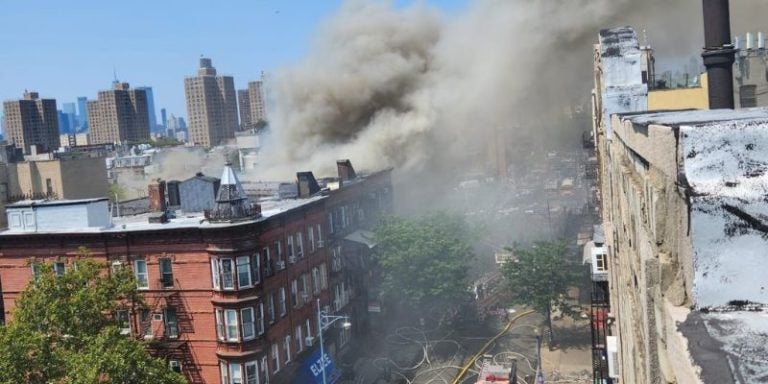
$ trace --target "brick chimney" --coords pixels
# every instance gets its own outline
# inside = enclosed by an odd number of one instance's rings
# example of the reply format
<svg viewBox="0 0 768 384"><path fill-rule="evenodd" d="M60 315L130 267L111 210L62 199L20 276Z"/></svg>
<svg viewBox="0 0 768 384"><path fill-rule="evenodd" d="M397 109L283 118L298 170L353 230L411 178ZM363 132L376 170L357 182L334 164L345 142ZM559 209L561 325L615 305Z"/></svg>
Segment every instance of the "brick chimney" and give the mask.
<svg viewBox="0 0 768 384"><path fill-rule="evenodd" d="M165 181L160 179L156 179L149 184L148 189L149 203L149 207L150 211L155 212L161 212L165 211L166 207L165 190L166 185Z"/></svg>
<svg viewBox="0 0 768 384"><path fill-rule="evenodd" d="M344 181L348 181L356 178L356 174L354 169L349 159L345 159L343 160L337 160L337 165L339 180L342 185Z"/></svg>
<svg viewBox="0 0 768 384"><path fill-rule="evenodd" d="M297 176L298 198L306 198L310 197L321 190L312 172L310 171L308 172L297 172Z"/></svg>

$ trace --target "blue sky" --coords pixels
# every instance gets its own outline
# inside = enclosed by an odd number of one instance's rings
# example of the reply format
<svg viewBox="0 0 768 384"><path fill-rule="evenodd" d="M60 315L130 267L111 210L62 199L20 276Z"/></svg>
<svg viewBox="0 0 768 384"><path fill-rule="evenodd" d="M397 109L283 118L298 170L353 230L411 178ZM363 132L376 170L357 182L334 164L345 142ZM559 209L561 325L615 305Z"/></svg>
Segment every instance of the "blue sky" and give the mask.
<svg viewBox="0 0 768 384"><path fill-rule="evenodd" d="M160 108L165 107L177 116L186 114L184 101L183 78L195 73L199 56L203 54L211 58L219 73L234 76L236 87L243 88L248 81L257 79L262 70L268 71L299 60L306 51L313 33L320 22L339 7L343 0L239 0L235 1L161 0L150 1L142 0L121 1L103 0L4 1L0 11L0 100L19 98L25 89L36 90L44 97L55 97L60 109L62 102L74 102L77 96L95 97L99 89L108 89L112 80L114 67L120 80L129 82L133 86L153 86L158 122ZM465 7L470 0L424 0L450 14ZM394 0L398 8L410 4L414 0Z"/></svg>

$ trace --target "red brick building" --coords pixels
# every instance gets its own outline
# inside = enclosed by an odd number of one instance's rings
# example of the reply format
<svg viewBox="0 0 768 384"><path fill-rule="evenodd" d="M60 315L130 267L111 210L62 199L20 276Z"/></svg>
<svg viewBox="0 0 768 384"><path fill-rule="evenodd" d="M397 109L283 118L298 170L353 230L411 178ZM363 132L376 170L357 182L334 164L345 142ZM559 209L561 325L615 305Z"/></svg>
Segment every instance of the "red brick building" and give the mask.
<svg viewBox="0 0 768 384"><path fill-rule="evenodd" d="M109 219L106 198L74 201L27 201L8 206L9 229L0 233L0 287L5 318L11 320L15 300L31 279L38 263L54 263L55 270L66 270L79 256L78 248L87 247L90 257L104 262L112 268L132 268L145 300L145 306L127 307L114 315L125 320L125 333L150 341L152 352L166 358L172 367L180 369L192 383L254 384L292 382L299 361L317 347L317 299L334 314L350 314L355 303L365 302L367 289L361 279L349 275L360 273L359 269L345 269L346 261L368 256L345 250L345 236L372 226L380 212L389 212L392 207L390 170L357 176L348 161L339 161L340 177L318 183L309 171L297 174L298 197L262 199L256 204L250 202L235 174L227 167L222 177L214 209L201 213L181 214L171 218L163 211L145 215ZM346 331L326 331L326 349L333 355L350 337ZM151 186L153 197L163 199L164 188ZM364 314L355 310L352 322L364 321ZM164 203L155 201L154 207L162 207ZM350 244L349 249L365 250Z"/></svg>

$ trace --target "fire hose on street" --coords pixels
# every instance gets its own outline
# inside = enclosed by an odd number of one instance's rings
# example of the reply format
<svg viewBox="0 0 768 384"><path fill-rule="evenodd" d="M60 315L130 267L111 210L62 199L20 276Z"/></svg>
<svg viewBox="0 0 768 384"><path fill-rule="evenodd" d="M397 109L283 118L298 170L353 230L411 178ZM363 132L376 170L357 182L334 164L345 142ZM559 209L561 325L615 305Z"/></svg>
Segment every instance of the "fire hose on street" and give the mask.
<svg viewBox="0 0 768 384"><path fill-rule="evenodd" d="M509 321L502 331L496 335L486 342L475 355L473 355L461 370L451 384L459 384L466 374L469 369L474 365L474 363L488 348L492 344L506 333L516 321L523 317L531 314L536 312L533 310L527 310L517 315L511 319Z"/></svg>

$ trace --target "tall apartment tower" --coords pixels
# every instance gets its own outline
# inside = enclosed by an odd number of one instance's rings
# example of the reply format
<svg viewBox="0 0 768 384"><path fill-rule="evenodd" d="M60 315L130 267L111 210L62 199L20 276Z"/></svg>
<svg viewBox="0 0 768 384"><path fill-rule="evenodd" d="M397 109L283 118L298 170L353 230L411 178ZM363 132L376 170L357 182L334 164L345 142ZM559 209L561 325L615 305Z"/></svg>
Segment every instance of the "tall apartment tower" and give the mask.
<svg viewBox="0 0 768 384"><path fill-rule="evenodd" d="M267 120L264 86L264 76L262 73L262 80L249 82L248 87L249 100L250 104L251 121L256 124L262 121L266 122Z"/></svg>
<svg viewBox="0 0 768 384"><path fill-rule="evenodd" d="M130 89L129 84L115 81L111 90L99 91L97 100L88 101L87 110L92 144L115 143L129 144L144 141L150 138L147 96L146 91L138 89Z"/></svg>
<svg viewBox="0 0 768 384"><path fill-rule="evenodd" d="M22 149L25 154L29 154L33 145L38 145L38 152L49 152L59 148L59 131L57 107L55 99L40 99L38 92L25 92L23 99L4 102L5 136L11 142L15 143L16 147Z"/></svg>
<svg viewBox="0 0 768 384"><path fill-rule="evenodd" d="M216 70L212 65L211 58L200 58L200 66L197 77L189 77L185 79L185 91L189 124L189 141L194 144L209 147L219 145L228 139L233 138L238 126L238 115L236 95L233 77L229 76L216 76Z"/></svg>
<svg viewBox="0 0 768 384"><path fill-rule="evenodd" d="M251 119L251 112L250 99L248 89L240 90L237 91L239 111L240 121L240 130L247 130L253 127L253 123Z"/></svg>

